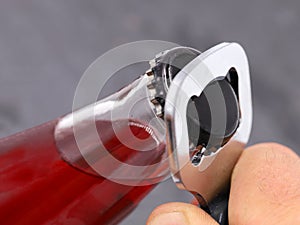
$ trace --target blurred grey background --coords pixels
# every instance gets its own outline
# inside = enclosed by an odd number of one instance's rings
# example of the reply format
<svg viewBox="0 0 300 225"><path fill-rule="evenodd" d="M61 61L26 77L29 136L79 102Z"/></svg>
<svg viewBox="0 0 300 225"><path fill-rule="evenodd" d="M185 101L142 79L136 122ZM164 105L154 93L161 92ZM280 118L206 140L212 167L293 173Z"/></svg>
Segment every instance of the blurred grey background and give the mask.
<svg viewBox="0 0 300 225"><path fill-rule="evenodd" d="M2 137L39 124L71 111L73 96L78 81L89 64L109 49L128 42L147 39L158 39L193 47L203 51L220 42L227 41L235 41L241 43L247 51L250 63L253 93L254 115L253 129L250 144L264 141L275 141L289 146L299 153L300 113L300 62L299 58L300 48L300 1L257 0L249 1L184 1L176 0L160 1L120 0L116 1L76 0L1 0L0 5L0 135ZM188 201L189 195L177 189L170 180L159 185L122 224L145 224L146 218L153 208L164 202L173 201ZM111 82L109 90L117 90L125 81L130 82L130 78L124 77L121 81ZM144 71L140 71L132 77L139 75Z"/></svg>

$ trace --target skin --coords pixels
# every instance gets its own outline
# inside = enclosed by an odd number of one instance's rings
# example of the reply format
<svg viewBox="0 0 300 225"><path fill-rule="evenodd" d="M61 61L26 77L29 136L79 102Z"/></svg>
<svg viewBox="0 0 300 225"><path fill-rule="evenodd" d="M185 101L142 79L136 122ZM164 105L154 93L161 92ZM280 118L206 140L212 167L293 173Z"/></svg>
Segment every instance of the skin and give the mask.
<svg viewBox="0 0 300 225"><path fill-rule="evenodd" d="M274 143L264 143L255 145L246 149L242 154L233 171L231 179L231 186L229 204L229 225L268 225L270 224L287 225L300 224L300 157L290 149L284 146ZM217 223L206 213L198 207L192 204L174 202L161 205L155 209L148 218L147 225L217 225Z"/></svg>

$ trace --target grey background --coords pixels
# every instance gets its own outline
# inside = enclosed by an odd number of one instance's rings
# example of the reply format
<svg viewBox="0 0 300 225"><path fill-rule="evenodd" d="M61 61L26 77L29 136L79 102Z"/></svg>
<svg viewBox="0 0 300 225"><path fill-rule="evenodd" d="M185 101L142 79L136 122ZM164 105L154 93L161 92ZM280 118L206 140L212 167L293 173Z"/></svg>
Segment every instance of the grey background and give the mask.
<svg viewBox="0 0 300 225"><path fill-rule="evenodd" d="M0 136L5 136L55 118L70 111L75 88L81 76L90 63L106 51L122 43L146 39L156 39L169 41L203 50L223 41L236 41L242 44L248 53L251 69L253 94L254 114L253 132L249 144L265 141L275 141L285 144L299 152L300 140L299 136L300 90L300 62L299 58L300 46L298 42L300 38L300 1L259 0L245 1L156 1L133 1L59 0L1 0L0 5ZM125 220L123 224L144 224L148 215L155 206L168 201L186 201L190 198L187 194L177 190L171 181L167 181L160 185L145 199L134 213ZM110 91L131 80L124 76L122 80L111 83ZM134 75L139 75L142 71Z"/></svg>

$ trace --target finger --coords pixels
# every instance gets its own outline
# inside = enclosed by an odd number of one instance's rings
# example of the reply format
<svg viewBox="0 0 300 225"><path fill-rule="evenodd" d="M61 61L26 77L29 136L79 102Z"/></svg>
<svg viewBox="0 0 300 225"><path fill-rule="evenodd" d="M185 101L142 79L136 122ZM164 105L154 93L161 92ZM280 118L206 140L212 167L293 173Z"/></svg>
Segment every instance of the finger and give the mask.
<svg viewBox="0 0 300 225"><path fill-rule="evenodd" d="M218 223L213 220L208 214L198 207L191 204L183 203L179 203L173 202L175 203L168 203L160 206L153 211L147 221L147 225L217 225Z"/></svg>
<svg viewBox="0 0 300 225"><path fill-rule="evenodd" d="M300 224L300 178L300 159L293 151L279 144L270 143L268 144L261 144L253 146L245 150L239 160L233 172L231 184L231 188L229 204L229 222L231 225L252 224Z"/></svg>

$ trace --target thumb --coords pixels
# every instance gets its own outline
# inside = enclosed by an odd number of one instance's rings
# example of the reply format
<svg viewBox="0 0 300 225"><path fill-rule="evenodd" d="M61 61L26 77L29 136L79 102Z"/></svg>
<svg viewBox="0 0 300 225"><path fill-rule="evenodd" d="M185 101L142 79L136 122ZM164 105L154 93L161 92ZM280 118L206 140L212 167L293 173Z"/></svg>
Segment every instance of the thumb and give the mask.
<svg viewBox="0 0 300 225"><path fill-rule="evenodd" d="M300 181L299 177L300 171L300 158L291 150L284 146L272 143L254 145L244 151L235 168L232 176L231 189L229 203L229 220L230 224L300 224Z"/></svg>
<svg viewBox="0 0 300 225"><path fill-rule="evenodd" d="M211 218L208 214L198 207L194 205L185 203L179 203L176 202L172 203L168 203L160 206L155 209L151 214L147 221L147 225L200 225L198 224L205 225L217 225L218 223Z"/></svg>

